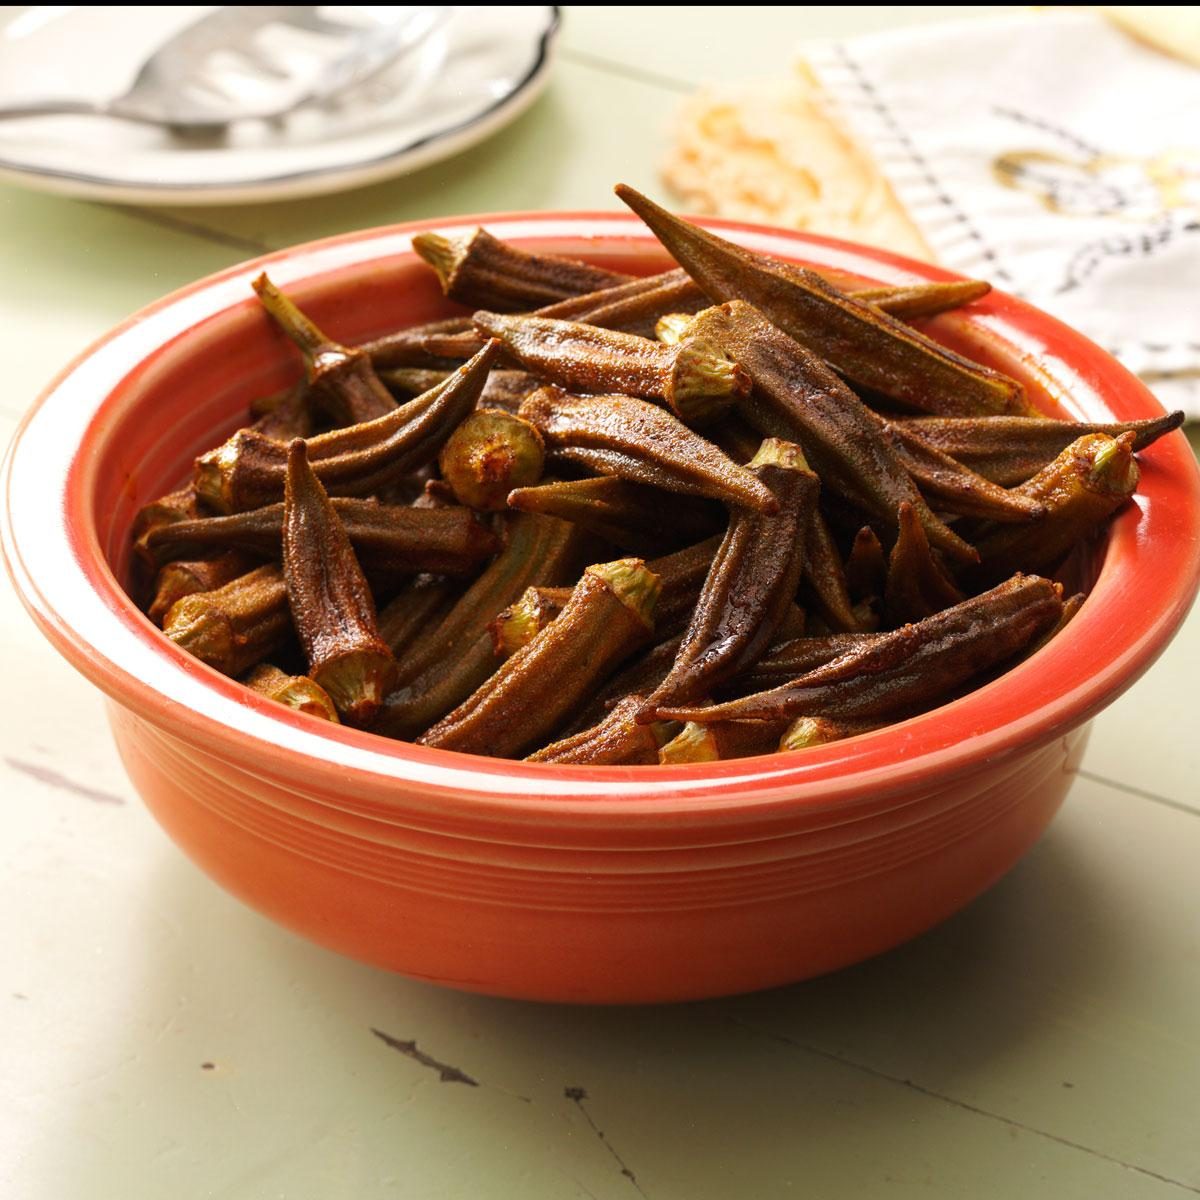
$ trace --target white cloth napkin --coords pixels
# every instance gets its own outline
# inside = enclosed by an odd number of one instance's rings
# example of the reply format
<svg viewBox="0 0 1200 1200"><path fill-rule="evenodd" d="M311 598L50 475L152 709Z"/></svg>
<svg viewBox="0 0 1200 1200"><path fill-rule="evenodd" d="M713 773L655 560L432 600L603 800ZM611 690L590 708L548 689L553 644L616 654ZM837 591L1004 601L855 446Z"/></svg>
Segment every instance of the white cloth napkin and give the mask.
<svg viewBox="0 0 1200 1200"><path fill-rule="evenodd" d="M905 208L944 265L994 282L1081 330L1145 378L1164 404L1200 418L1200 194L1200 71L1132 40L1094 13L1072 12L1007 15L804 46L805 56L840 117L874 156Z"/></svg>

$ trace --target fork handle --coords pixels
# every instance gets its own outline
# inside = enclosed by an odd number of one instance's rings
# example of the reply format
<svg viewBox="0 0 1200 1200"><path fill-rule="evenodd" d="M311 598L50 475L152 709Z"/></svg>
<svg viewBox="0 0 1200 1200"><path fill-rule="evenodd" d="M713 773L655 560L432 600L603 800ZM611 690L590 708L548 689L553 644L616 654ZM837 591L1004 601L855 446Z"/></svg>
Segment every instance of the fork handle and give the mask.
<svg viewBox="0 0 1200 1200"><path fill-rule="evenodd" d="M0 104L0 121L9 118L21 118L48 115L86 115L106 117L159 127L171 125L164 118L141 114L137 109L122 103L123 97L115 101L101 102L73 98L69 99L51 99L4 103Z"/></svg>
<svg viewBox="0 0 1200 1200"><path fill-rule="evenodd" d="M48 115L82 114L87 115L115 115L107 105L80 99L47 99L29 101L11 102L0 104L0 119Z"/></svg>

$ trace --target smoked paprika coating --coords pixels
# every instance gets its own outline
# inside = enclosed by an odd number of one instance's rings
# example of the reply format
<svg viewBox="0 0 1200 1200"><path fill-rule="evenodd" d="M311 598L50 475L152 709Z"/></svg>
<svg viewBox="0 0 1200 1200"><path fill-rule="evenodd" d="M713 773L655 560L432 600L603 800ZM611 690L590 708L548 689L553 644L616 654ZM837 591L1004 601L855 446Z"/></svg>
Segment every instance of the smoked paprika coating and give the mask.
<svg viewBox="0 0 1200 1200"><path fill-rule="evenodd" d="M627 395L574 396L556 387L545 387L530 395L522 405L519 414L536 425L554 459L572 462L601 473L687 495L704 497L765 512L777 511L775 496L751 472L731 461L722 451L661 408Z"/></svg>
<svg viewBox="0 0 1200 1200"><path fill-rule="evenodd" d="M395 401L375 372L368 354L360 349L343 346L325 335L264 273L254 280L253 287L265 309L301 351L304 360L310 395L339 425L357 424L383 415L396 407ZM268 436L280 436L269 431L278 427L280 414L262 431ZM298 429L292 436L305 436Z"/></svg>
<svg viewBox="0 0 1200 1200"><path fill-rule="evenodd" d="M651 642L653 634L653 613L659 590L659 580L640 560L626 559L587 568L562 613L527 644L510 657L471 697L416 740L425 746L505 757L520 755L543 743L623 659Z"/></svg>
<svg viewBox="0 0 1200 1200"><path fill-rule="evenodd" d="M640 711L639 721L655 720L659 708L699 698L755 660L772 639L795 597L804 563L806 541L820 485L796 445L768 438L749 467L779 500L779 511L771 516L738 510L731 513L728 529L715 556L671 670Z"/></svg>
<svg viewBox="0 0 1200 1200"><path fill-rule="evenodd" d="M695 318L705 340L720 346L746 368L755 384L753 393L738 404L740 415L763 434L799 443L825 488L893 527L900 503L912 503L932 544L961 563L977 561L976 552L932 512L919 493L890 442L883 436L878 417L823 363L792 338L775 327L750 305L736 301L708 309Z"/></svg>
<svg viewBox="0 0 1200 1200"><path fill-rule="evenodd" d="M748 251L676 217L626 185L617 185L616 194L643 219L663 245L716 303L736 299L748 301L779 327L838 368L852 382L918 410L944 415L969 415L1025 412L1021 386L1014 380L955 354L898 320L839 291L812 271Z"/></svg>
<svg viewBox="0 0 1200 1200"><path fill-rule="evenodd" d="M772 721L804 715L843 719L874 719L931 707L945 700L972 677L1012 657L1060 620L1062 605L1060 586L1038 576L1017 575L988 591L916 623L884 635L861 651L854 651L777 688L706 707L678 706L661 708L659 718L706 723L729 720Z"/></svg>
<svg viewBox="0 0 1200 1200"><path fill-rule="evenodd" d="M435 388L380 417L305 440L308 462L328 493L335 495L365 496L394 483L408 473L432 461L457 424L474 409L500 345L492 342ZM197 494L218 513L232 513L269 504L282 499L288 459L287 447L249 431L240 431L219 447L197 459L195 482Z"/></svg>
<svg viewBox="0 0 1200 1200"><path fill-rule="evenodd" d="M304 440L296 439L289 448L285 496L282 552L289 607L314 680L328 693L341 717L350 725L367 725L379 709L395 667L391 651L379 634L373 597L342 523L307 459Z"/></svg>

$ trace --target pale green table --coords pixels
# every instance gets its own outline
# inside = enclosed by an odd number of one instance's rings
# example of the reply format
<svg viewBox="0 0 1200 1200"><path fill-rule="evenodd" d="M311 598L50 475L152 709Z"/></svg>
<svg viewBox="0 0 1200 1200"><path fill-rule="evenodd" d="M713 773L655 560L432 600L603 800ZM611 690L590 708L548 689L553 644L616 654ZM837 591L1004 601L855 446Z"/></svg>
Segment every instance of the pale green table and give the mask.
<svg viewBox="0 0 1200 1200"><path fill-rule="evenodd" d="M110 744L99 697L40 640L5 584L0 587L0 758L0 1195L6 1200L377 1200L382 1197L649 1200L918 1197L1170 1198L1200 1192L1200 751L1193 686L1200 659L1200 613L1147 677L1097 721L1084 769L1053 829L1005 881L955 919L909 946L837 976L757 996L681 1007L613 1011L550 1008L454 994L374 971L310 946L243 908L200 875L165 838L134 797ZM246 210L123 210L0 188L0 432L4 436L58 365L121 317L172 288L264 249L380 222L480 210L609 207L615 179L658 190L654 167L673 104L699 81L783 70L797 38L930 19L946 9L592 9L568 10L558 72L546 96L510 129L464 158L351 195Z"/></svg>

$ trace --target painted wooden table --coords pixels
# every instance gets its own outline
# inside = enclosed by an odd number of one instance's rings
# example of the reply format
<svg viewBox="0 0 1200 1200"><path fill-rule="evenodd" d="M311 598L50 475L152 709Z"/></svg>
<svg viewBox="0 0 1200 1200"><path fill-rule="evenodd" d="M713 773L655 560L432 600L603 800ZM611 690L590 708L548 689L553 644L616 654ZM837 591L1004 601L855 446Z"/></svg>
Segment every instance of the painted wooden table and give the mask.
<svg viewBox="0 0 1200 1200"><path fill-rule="evenodd" d="M1193 687L1200 660L1200 611L1151 673L1097 721L1083 770L1050 833L1006 880L952 921L908 946L836 976L760 995L679 1007L614 1010L552 1008L455 994L383 974L308 945L245 909L199 875L150 820L125 779L109 739L100 698L38 636L6 584L0 586L0 791L0 1194L7 1200L376 1200L383 1197L699 1200L793 1195L819 1198L930 1197L1163 1198L1200 1193L1200 744ZM127 210L0 188L0 430L6 440L25 407L58 366L121 317L172 288L260 251L369 224L487 209L610 207L613 180L658 190L654 166L674 103L698 82L783 69L798 37L925 20L947 9L591 9L568 10L560 63L551 89L520 122L466 157L354 194L243 210Z"/></svg>

